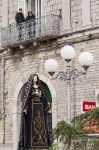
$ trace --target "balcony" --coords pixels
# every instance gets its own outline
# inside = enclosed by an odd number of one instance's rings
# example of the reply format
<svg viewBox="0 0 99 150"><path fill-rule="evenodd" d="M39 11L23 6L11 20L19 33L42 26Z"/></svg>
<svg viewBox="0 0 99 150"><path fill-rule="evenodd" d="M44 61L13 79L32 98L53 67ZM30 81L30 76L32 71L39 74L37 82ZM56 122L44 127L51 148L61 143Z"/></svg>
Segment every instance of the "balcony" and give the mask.
<svg viewBox="0 0 99 150"><path fill-rule="evenodd" d="M20 45L26 45L32 43L36 40L42 42L40 41L44 41L50 39L55 39L59 36L60 32L60 18L58 16L54 15L50 15L37 19L28 21L18 24L14 24L10 25L7 27L1 29L1 46L5 48L14 47L18 47Z"/></svg>

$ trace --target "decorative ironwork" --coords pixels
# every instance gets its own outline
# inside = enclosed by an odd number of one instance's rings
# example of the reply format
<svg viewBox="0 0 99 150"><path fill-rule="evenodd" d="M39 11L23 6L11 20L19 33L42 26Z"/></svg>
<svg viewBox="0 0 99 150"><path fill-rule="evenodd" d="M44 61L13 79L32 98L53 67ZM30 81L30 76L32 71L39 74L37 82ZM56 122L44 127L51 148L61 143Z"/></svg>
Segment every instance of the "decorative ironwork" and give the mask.
<svg viewBox="0 0 99 150"><path fill-rule="evenodd" d="M78 78L79 76L84 75L88 72L87 71L85 68L82 72L82 69L80 72L76 67L75 69L71 69L71 67L69 66L67 66L67 70L65 72L63 71L59 72L56 76L57 77L52 78L52 80L57 79L57 78L62 81L66 81L64 80L70 81L72 79Z"/></svg>
<svg viewBox="0 0 99 150"><path fill-rule="evenodd" d="M59 16L53 15L47 15L49 16L45 16L38 19L38 18L18 24L14 24L10 25L7 27L1 29L1 46L3 47L7 47L15 45L18 45L20 43L25 43L31 40L32 41L34 39L39 39L40 37L40 40L48 38L54 38L58 36L59 36L60 32L60 20Z"/></svg>

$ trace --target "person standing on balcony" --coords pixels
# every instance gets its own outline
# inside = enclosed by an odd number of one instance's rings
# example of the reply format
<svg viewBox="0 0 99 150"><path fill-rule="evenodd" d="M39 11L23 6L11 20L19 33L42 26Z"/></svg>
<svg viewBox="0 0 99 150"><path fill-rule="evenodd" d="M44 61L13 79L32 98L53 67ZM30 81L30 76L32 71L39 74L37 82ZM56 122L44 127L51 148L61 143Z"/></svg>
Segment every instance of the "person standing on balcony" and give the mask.
<svg viewBox="0 0 99 150"><path fill-rule="evenodd" d="M31 12L33 11L29 11L28 14L27 18L26 16L26 21L27 21L35 19L35 15Z"/></svg>
<svg viewBox="0 0 99 150"><path fill-rule="evenodd" d="M18 40L22 40L22 31L24 28L23 24L21 23L25 22L25 18L22 12L22 8L19 8L19 12L16 13L15 18L17 24L18 34Z"/></svg>
<svg viewBox="0 0 99 150"><path fill-rule="evenodd" d="M35 35L35 15L31 12L33 11L29 11L28 13L28 17L27 15L26 19L28 31L29 38L30 37L31 37Z"/></svg>
<svg viewBox="0 0 99 150"><path fill-rule="evenodd" d="M22 8L19 8L19 12L16 13L15 19L17 23L18 24L24 22L25 22L25 18L22 12Z"/></svg>

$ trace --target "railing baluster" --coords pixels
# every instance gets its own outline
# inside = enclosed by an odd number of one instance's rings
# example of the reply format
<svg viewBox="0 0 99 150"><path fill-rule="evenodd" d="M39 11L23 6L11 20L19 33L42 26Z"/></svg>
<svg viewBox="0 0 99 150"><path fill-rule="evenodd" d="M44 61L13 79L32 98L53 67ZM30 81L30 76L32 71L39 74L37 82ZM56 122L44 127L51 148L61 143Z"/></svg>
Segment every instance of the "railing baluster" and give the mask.
<svg viewBox="0 0 99 150"><path fill-rule="evenodd" d="M54 15L49 15L41 18L37 18L33 20L28 21L18 24L14 24L7 26L9 27L3 28L1 30L1 46L4 47L10 47L12 45L19 45L20 43L20 42L24 44L24 43L28 42L33 39L40 38L45 39L49 36L50 38L51 34L53 36L59 36L60 22L60 18L58 16Z"/></svg>

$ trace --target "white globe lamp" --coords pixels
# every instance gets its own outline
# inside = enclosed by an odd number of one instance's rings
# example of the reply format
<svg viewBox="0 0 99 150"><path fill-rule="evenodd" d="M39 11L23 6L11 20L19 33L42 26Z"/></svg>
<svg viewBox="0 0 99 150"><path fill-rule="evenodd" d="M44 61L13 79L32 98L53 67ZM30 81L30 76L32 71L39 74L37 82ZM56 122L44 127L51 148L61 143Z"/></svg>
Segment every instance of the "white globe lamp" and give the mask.
<svg viewBox="0 0 99 150"><path fill-rule="evenodd" d="M64 60L68 62L69 62L74 58L76 53L75 54L75 49L71 46L69 45L64 46L61 50L61 55Z"/></svg>
<svg viewBox="0 0 99 150"><path fill-rule="evenodd" d="M92 65L94 58L93 60L93 55L89 52L83 52L79 55L78 60L79 64L84 68L87 69L91 66L89 65Z"/></svg>
<svg viewBox="0 0 99 150"><path fill-rule="evenodd" d="M56 71L58 68L58 64L56 60L52 59L48 59L45 63L44 66L45 70L51 75L53 75Z"/></svg>

